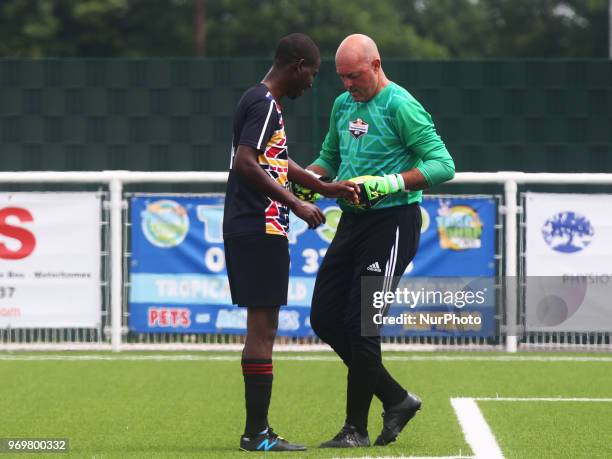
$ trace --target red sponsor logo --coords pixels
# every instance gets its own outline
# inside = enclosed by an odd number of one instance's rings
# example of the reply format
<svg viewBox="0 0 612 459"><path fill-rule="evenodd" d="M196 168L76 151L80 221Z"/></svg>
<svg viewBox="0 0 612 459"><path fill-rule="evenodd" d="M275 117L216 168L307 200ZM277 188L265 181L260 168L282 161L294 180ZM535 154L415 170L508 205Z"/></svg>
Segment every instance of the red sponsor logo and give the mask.
<svg viewBox="0 0 612 459"><path fill-rule="evenodd" d="M187 328L191 325L190 310L186 308L155 307L154 307L150 307L148 310L148 326L153 327Z"/></svg>
<svg viewBox="0 0 612 459"><path fill-rule="evenodd" d="M26 223L33 222L33 218L30 212L26 209L15 207L8 207L0 209L0 235L6 237L20 241L20 247L15 250L10 248L4 242L0 242L0 259L16 260L25 258L31 254L34 250L36 245L36 240L33 233L24 228L10 224L6 221L10 218L16 219L21 223Z"/></svg>
<svg viewBox="0 0 612 459"><path fill-rule="evenodd" d="M21 309L19 308L0 308L0 317L21 317Z"/></svg>

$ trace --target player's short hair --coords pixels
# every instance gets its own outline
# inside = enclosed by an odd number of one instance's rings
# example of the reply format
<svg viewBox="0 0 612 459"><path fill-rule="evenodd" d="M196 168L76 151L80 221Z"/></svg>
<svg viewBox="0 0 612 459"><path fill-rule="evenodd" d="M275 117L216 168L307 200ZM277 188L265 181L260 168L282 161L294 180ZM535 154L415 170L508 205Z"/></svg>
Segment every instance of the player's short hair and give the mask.
<svg viewBox="0 0 612 459"><path fill-rule="evenodd" d="M300 59L304 59L306 65L316 65L320 60L320 53L318 47L310 37L301 33L293 33L282 38L279 42L277 46L274 58L274 64L281 67L291 64Z"/></svg>

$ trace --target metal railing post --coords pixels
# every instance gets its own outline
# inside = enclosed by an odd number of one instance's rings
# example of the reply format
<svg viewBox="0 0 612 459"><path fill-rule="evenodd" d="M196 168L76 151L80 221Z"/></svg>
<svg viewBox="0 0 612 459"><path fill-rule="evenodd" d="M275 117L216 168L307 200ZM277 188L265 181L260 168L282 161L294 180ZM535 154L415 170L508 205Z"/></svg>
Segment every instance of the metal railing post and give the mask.
<svg viewBox="0 0 612 459"><path fill-rule="evenodd" d="M517 200L517 191L518 189L516 180L508 180L504 181L505 201L505 281L506 289L505 303L506 309L506 338L505 347L507 352L513 353L517 351L517 241L517 217L518 213Z"/></svg>
<svg viewBox="0 0 612 459"><path fill-rule="evenodd" d="M110 193L110 201L111 257L111 347L113 352L118 352L121 350L122 338L122 320L123 284L122 259L123 251L122 218L123 206L122 195L123 185L122 180L116 177L111 179L109 183Z"/></svg>

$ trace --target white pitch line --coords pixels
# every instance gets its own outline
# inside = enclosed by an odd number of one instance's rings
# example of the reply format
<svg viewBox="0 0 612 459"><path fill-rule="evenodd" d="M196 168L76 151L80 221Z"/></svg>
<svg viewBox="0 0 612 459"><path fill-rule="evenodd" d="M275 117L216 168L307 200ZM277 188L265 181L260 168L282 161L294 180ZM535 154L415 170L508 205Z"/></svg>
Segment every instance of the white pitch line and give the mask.
<svg viewBox="0 0 612 459"><path fill-rule="evenodd" d="M108 360L113 361L118 360L137 361L142 360L165 361L236 361L241 359L240 354L231 355L189 354L156 354L134 355L129 353L119 354L79 354L75 355L67 354L37 354L5 353L0 352L0 360L60 360L71 361L94 360ZM463 362L574 362L592 362L607 363L612 362L612 357L547 356L472 356L432 355L428 356L420 355L391 355L383 358L385 361L400 362L454 361ZM298 354L294 355L274 355L273 360L308 362L339 362L338 356L330 355L311 355Z"/></svg>
<svg viewBox="0 0 612 459"><path fill-rule="evenodd" d="M490 428L476 402L473 398L451 398L451 403L458 419L467 442L474 453L476 459L503 459L504 457L502 452Z"/></svg>
<svg viewBox="0 0 612 459"><path fill-rule="evenodd" d="M507 397L477 397L473 400L480 401L494 401L523 402L595 402L612 403L612 398L574 398L552 397L519 398Z"/></svg>
<svg viewBox="0 0 612 459"><path fill-rule="evenodd" d="M400 361L404 360L419 361L493 361L510 362L514 361L523 362L612 362L612 357L604 356L555 356L511 355L472 356L458 355L434 355L428 356L424 355L402 356L391 355L383 358L386 360L392 361L396 360Z"/></svg>
<svg viewBox="0 0 612 459"><path fill-rule="evenodd" d="M451 403L464 433L465 438L475 454L474 459L503 459L503 455L499 446L490 428L476 402L478 401L503 402L567 402L612 403L612 398L580 398L572 397L568 398L558 397L480 397L468 398L463 397L459 398L451 398Z"/></svg>
<svg viewBox="0 0 612 459"><path fill-rule="evenodd" d="M0 344L0 361L38 361L53 360L76 361L181 361L238 361L242 358L237 351L235 355L187 354L165 354L133 355L128 352L121 354L78 354L74 355L68 354L23 354L19 352L11 353L2 353L2 347ZM440 355L391 355L384 357L385 361L407 362L412 361L451 361L522 362L585 362L612 363L612 357L583 356L502 356L470 356L452 355L448 356ZM302 354L288 355L276 355L272 358L277 361L287 361L340 362L339 358L332 354L328 355L306 355Z"/></svg>
<svg viewBox="0 0 612 459"><path fill-rule="evenodd" d="M474 456L363 456L359 457L339 458L333 458L336 459L475 459Z"/></svg>

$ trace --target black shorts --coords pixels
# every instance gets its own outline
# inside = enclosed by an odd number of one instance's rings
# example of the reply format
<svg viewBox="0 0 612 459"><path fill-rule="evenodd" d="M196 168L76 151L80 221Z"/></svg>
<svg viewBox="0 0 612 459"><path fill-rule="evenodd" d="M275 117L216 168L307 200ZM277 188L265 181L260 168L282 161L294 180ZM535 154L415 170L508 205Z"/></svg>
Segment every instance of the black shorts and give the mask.
<svg viewBox="0 0 612 459"><path fill-rule="evenodd" d="M283 236L262 234L231 237L224 239L226 265L232 300L233 304L246 307L276 307L287 304L289 273L289 260L288 239Z"/></svg>

